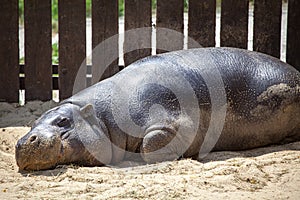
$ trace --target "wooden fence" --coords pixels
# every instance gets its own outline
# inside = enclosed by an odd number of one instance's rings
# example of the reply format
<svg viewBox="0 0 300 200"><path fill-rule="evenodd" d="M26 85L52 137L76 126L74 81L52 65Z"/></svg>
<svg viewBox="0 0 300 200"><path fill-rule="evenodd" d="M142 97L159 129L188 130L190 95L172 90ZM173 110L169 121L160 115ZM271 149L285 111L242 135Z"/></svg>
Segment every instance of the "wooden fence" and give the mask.
<svg viewBox="0 0 300 200"><path fill-rule="evenodd" d="M19 89L25 89L26 101L33 100L40 100L44 101L52 99L52 89L59 89L60 100L71 96L76 73L86 56L86 0L59 0L59 66L52 65L51 56L52 51L51 40L51 0L24 0L25 44L25 66L19 64L19 39L18 0L2 0L0 6L0 101L13 102L19 102ZM280 56L281 22L282 14L282 0L254 0L254 27L253 50L263 52L278 57ZM221 31L220 36L221 46L229 46L243 48L247 48L249 0L222 0L221 9ZM202 46L215 46L216 12L216 0L189 0L188 17L188 36L199 42ZM94 47L101 42L119 32L118 23L118 0L92 0L92 46ZM286 61L300 70L300 0L288 0L288 9L287 48ZM162 27L172 29L183 33L184 9L183 0L157 0L156 21L156 27ZM152 15L151 0L125 0L125 30L143 27L152 27ZM125 66L140 58L151 55L151 49L143 49L128 53L124 56ZM119 70L118 61L111 64L105 75L110 76ZM172 41L174 50L183 48L183 37L182 40ZM164 35L157 32L156 39L159 44L164 42ZM124 48L133 41L125 37ZM151 46L151 31L145 35L140 37L148 37ZM119 43L115 45L115 51L119 52ZM59 74L59 77L53 77L52 74ZM25 78L19 75L25 73ZM157 50L157 54L163 51Z"/></svg>

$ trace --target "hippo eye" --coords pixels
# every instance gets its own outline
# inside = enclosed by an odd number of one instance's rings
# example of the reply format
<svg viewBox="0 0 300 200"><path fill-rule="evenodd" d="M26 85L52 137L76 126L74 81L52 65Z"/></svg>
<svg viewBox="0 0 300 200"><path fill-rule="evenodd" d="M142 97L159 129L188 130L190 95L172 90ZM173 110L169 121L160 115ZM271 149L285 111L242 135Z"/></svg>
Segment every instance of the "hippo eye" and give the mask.
<svg viewBox="0 0 300 200"><path fill-rule="evenodd" d="M60 127L68 127L72 124L70 124L70 120L67 118L63 118L56 124Z"/></svg>

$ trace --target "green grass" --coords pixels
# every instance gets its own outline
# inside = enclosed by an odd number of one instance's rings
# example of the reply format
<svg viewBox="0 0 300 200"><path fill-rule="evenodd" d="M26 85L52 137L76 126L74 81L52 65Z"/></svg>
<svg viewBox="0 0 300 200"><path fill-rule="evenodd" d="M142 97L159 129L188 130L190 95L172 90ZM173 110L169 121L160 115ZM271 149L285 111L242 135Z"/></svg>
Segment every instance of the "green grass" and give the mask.
<svg viewBox="0 0 300 200"><path fill-rule="evenodd" d="M54 43L52 46L52 63L55 64L59 64L58 48L58 43Z"/></svg>

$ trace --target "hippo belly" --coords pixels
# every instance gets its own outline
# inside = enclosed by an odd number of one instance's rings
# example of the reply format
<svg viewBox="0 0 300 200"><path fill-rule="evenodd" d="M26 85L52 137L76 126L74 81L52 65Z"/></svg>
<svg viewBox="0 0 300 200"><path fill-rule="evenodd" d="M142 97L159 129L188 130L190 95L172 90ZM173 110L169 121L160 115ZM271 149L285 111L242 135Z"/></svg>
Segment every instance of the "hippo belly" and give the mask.
<svg viewBox="0 0 300 200"><path fill-rule="evenodd" d="M189 157L200 158L212 150L243 150L278 143L300 140L300 73L292 67L275 58L256 52L232 48L202 48L167 53L142 59L132 64L117 74L82 91L62 102L60 106L45 113L35 124L30 132L20 139L16 147L16 156L18 165L24 169L42 169L52 167L58 164L75 163L86 165L97 165L117 163L127 157L142 157L146 162L150 163L176 159L180 157ZM39 168L35 168L28 164L24 164L27 151L34 155L34 149L46 149L51 140L43 135L43 129L48 135L55 134L55 143L60 143L60 150L54 152L58 159L48 164L44 164ZM38 142L43 145L34 146L35 140L48 140L48 142ZM39 150L39 158L42 164L44 159ZM30 142L35 134L34 142ZM61 122L64 118L68 122Z"/></svg>

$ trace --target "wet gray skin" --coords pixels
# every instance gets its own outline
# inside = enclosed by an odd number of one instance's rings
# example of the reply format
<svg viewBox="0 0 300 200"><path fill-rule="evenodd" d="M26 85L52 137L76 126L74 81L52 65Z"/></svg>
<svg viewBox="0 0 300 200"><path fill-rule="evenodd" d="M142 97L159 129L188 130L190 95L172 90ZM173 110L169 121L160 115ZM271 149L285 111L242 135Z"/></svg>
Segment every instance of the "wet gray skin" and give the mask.
<svg viewBox="0 0 300 200"><path fill-rule="evenodd" d="M40 170L52 168L60 164L67 164L71 163L90 166L100 166L103 165L88 152L84 144L89 143L99 150L103 149L106 153L100 155L103 162L110 163L111 155L109 139L102 130L99 124L97 131L93 130L91 123L93 123L95 117L90 105L80 109L79 106L67 103L52 109L45 113L34 123L30 132L29 132L16 143L16 160L20 170ZM98 134L90 137L85 137L86 132L93 132Z"/></svg>
<svg viewBox="0 0 300 200"><path fill-rule="evenodd" d="M210 128L214 129L220 122L220 118L212 116L212 102L211 92L225 90L226 101L223 106L226 110L225 122L220 134L215 143L210 143L214 151L244 150L279 143L300 140L300 73L289 65L275 58L260 53L232 48L202 48L174 52L148 57L132 64L117 74L86 89L65 100L57 107L43 114L32 127L31 131L19 140L16 146L16 160L20 170L38 170L52 168L60 164L67 164L72 163L87 166L98 166L117 163L132 156L139 156L148 163L153 163L185 157L199 158L203 144ZM210 89L203 75L215 79L214 67L219 71L223 85L213 85ZM184 77L192 89L193 96L187 96L188 88L175 78ZM200 119L182 115L182 110L189 111L196 113L199 108ZM184 109L179 97L184 97L187 103ZM124 110L120 109L125 106L129 114L124 116ZM169 85L162 85L157 82L169 81ZM179 131L184 126L184 132ZM194 129L189 127L195 126L199 126ZM151 80L147 84L144 80ZM135 126L140 128L136 132ZM123 95L121 91L127 91ZM191 103L196 100L196 104Z"/></svg>

